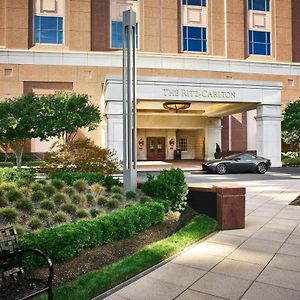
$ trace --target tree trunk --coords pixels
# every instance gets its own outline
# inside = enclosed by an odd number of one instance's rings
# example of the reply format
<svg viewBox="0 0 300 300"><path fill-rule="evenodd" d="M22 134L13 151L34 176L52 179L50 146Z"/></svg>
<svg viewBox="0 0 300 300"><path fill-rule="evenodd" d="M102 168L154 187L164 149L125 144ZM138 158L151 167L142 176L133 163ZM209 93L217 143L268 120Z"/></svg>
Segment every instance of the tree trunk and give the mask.
<svg viewBox="0 0 300 300"><path fill-rule="evenodd" d="M11 143L12 148L14 151L16 159L16 163L18 168L21 168L22 164L22 158L24 149L25 141L26 140L18 140Z"/></svg>

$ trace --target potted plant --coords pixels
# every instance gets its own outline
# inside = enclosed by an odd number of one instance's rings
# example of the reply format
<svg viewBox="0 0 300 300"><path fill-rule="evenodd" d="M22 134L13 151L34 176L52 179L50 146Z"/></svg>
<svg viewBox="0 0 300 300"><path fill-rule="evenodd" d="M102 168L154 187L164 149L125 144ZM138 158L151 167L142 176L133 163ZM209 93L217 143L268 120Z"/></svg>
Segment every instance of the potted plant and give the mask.
<svg viewBox="0 0 300 300"><path fill-rule="evenodd" d="M216 149L214 155L215 159L223 158L222 157L221 149L218 143L216 143Z"/></svg>

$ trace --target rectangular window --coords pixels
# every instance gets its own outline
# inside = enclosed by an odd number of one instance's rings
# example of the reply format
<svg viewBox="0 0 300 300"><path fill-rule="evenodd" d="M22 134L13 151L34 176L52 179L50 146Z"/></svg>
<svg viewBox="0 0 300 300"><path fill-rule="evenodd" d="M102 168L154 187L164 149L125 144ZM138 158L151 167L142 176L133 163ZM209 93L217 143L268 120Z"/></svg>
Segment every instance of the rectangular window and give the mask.
<svg viewBox="0 0 300 300"><path fill-rule="evenodd" d="M187 138L180 138L178 141L178 146L177 148L182 151L187 151L188 147L187 146Z"/></svg>
<svg viewBox="0 0 300 300"><path fill-rule="evenodd" d="M63 17L41 16L35 16L34 21L34 40L36 44L63 44Z"/></svg>
<svg viewBox="0 0 300 300"><path fill-rule="evenodd" d="M111 40L111 47L114 48L122 48L123 46L123 39L122 35L123 35L122 21L112 21L111 30L111 35L112 33ZM136 24L136 48L138 48L138 24Z"/></svg>
<svg viewBox="0 0 300 300"><path fill-rule="evenodd" d="M270 11L270 0L248 0L248 6L249 10L268 11Z"/></svg>
<svg viewBox="0 0 300 300"><path fill-rule="evenodd" d="M253 31L249 30L249 54L260 55L271 55L271 49L270 32L257 31Z"/></svg>
<svg viewBox="0 0 300 300"><path fill-rule="evenodd" d="M206 0L183 0L182 3L184 5L188 5L199 6L206 7Z"/></svg>
<svg viewBox="0 0 300 300"><path fill-rule="evenodd" d="M207 50L207 28L197 27L183 26L183 50L185 51L206 52Z"/></svg>

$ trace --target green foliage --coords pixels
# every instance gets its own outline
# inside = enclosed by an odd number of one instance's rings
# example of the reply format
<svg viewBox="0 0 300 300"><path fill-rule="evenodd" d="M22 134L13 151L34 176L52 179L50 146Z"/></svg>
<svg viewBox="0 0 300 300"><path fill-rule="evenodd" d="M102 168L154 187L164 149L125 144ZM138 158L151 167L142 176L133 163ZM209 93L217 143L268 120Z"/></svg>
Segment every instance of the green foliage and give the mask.
<svg viewBox="0 0 300 300"><path fill-rule="evenodd" d="M66 203L62 205L61 204L61 208L63 211L72 215L75 215L77 211L77 209L76 205L75 205L71 203Z"/></svg>
<svg viewBox="0 0 300 300"><path fill-rule="evenodd" d="M7 199L2 196L0 198L0 208L2 208L8 206L9 204L7 200Z"/></svg>
<svg viewBox="0 0 300 300"><path fill-rule="evenodd" d="M93 195L89 193L89 194L86 195L86 199L89 204L94 204L95 203L95 199Z"/></svg>
<svg viewBox="0 0 300 300"><path fill-rule="evenodd" d="M62 191L62 192L66 194L70 197L76 193L76 191L73 187L67 186L63 188Z"/></svg>
<svg viewBox="0 0 300 300"><path fill-rule="evenodd" d="M71 199L72 203L73 203L81 207L84 207L85 206L87 201L85 195L80 194L76 194L72 196Z"/></svg>
<svg viewBox="0 0 300 300"><path fill-rule="evenodd" d="M21 192L17 190L10 190L6 192L5 196L8 201L13 202L14 202L22 198L23 198L23 196Z"/></svg>
<svg viewBox="0 0 300 300"><path fill-rule="evenodd" d="M57 205L60 205L67 202L68 198L68 196L66 194L62 193L57 193L53 195L52 198L53 202Z"/></svg>
<svg viewBox="0 0 300 300"><path fill-rule="evenodd" d="M52 202L54 201L48 200L44 200L40 202L40 206L41 208L49 211L53 211L55 207L54 203Z"/></svg>
<svg viewBox="0 0 300 300"><path fill-rule="evenodd" d="M99 196L101 197L98 197L97 202L99 205L106 205L108 201L109 201L107 197L103 196Z"/></svg>
<svg viewBox="0 0 300 300"><path fill-rule="evenodd" d="M136 192L132 190L128 190L127 192L126 190L125 197L128 199L135 199L136 197Z"/></svg>
<svg viewBox="0 0 300 300"><path fill-rule="evenodd" d="M299 149L300 143L300 99L297 100L289 103L286 107L283 113L282 130L282 137L284 142L288 144L292 144L293 145Z"/></svg>
<svg viewBox="0 0 300 300"><path fill-rule="evenodd" d="M145 194L154 198L158 198L162 200L170 201L171 204L170 209L173 211L183 211L187 205L186 200L186 196L188 192L188 187L185 181L184 172L180 169L171 169L169 170L162 170L158 176L153 176L149 175L147 180L143 185L142 189Z"/></svg>
<svg viewBox="0 0 300 300"><path fill-rule="evenodd" d="M115 194L119 193L117 194L123 194L123 190L122 187L118 186L114 186L111 188L111 192L115 193Z"/></svg>
<svg viewBox="0 0 300 300"><path fill-rule="evenodd" d="M29 161L25 163L27 167L40 167L45 165L45 161L43 160L31 160L33 161Z"/></svg>
<svg viewBox="0 0 300 300"><path fill-rule="evenodd" d="M16 188L16 184L7 182L3 182L5 183L1 183L0 186L0 190L4 191L8 191L15 190Z"/></svg>
<svg viewBox="0 0 300 300"><path fill-rule="evenodd" d="M14 164L10 162L0 162L0 168L13 168Z"/></svg>
<svg viewBox="0 0 300 300"><path fill-rule="evenodd" d="M50 215L48 210L40 209L41 210L37 210L36 213L36 214L38 217L39 218L42 220L46 221L48 220Z"/></svg>
<svg viewBox="0 0 300 300"><path fill-rule="evenodd" d="M102 209L99 209L94 208L90 209L90 215L94 218L95 218L101 214L103 214L106 212Z"/></svg>
<svg viewBox="0 0 300 300"><path fill-rule="evenodd" d="M38 191L34 191L31 196L31 200L34 202L38 202L42 201L46 197L44 192L40 190L36 190Z"/></svg>
<svg viewBox="0 0 300 300"><path fill-rule="evenodd" d="M88 184L99 183L104 182L105 176L105 175L99 172L56 172L50 174L51 179L59 179L63 181L67 184L72 186L74 182L78 180L85 180Z"/></svg>
<svg viewBox="0 0 300 300"><path fill-rule="evenodd" d="M123 195L118 193L116 194L112 194L111 198L116 200L120 202L122 202L124 199Z"/></svg>
<svg viewBox="0 0 300 300"><path fill-rule="evenodd" d="M37 217L33 217L28 223L28 225L31 229L35 230L43 227L42 221Z"/></svg>
<svg viewBox="0 0 300 300"><path fill-rule="evenodd" d="M50 197L56 193L56 190L54 186L53 188L53 186L49 184L46 184L42 186L42 190L45 192L48 197Z"/></svg>
<svg viewBox="0 0 300 300"><path fill-rule="evenodd" d="M114 198L110 199L107 203L106 206L112 209L118 208L120 205L120 201Z"/></svg>
<svg viewBox="0 0 300 300"><path fill-rule="evenodd" d="M19 192L23 194L22 195L26 197L30 197L32 193L32 190L27 186L23 186L19 188Z"/></svg>
<svg viewBox="0 0 300 300"><path fill-rule="evenodd" d="M84 209L81 209L77 211L77 217L80 218L88 218L90 215L88 211Z"/></svg>
<svg viewBox="0 0 300 300"><path fill-rule="evenodd" d="M69 219L68 215L64 212L62 211L61 211L57 212L57 213L53 215L53 219L55 223L66 223Z"/></svg>
<svg viewBox="0 0 300 300"><path fill-rule="evenodd" d="M162 221L164 217L164 209L162 205L158 203L153 202L140 205L132 206L92 220L84 220L74 223L52 228L45 229L39 232L29 233L21 237L20 242L23 249L30 248L37 248L48 253L49 256L55 261L63 261L73 257L83 251L101 245L110 243L116 240L122 240L146 229L153 225ZM30 264L32 266L37 265L33 258Z"/></svg>
<svg viewBox="0 0 300 300"><path fill-rule="evenodd" d="M81 179L78 180L73 183L73 187L79 192L84 192L88 189L88 185L86 181Z"/></svg>
<svg viewBox="0 0 300 300"><path fill-rule="evenodd" d="M105 192L105 187L103 185L96 183L94 183L91 187L91 191L96 195L98 196L104 194Z"/></svg>
<svg viewBox="0 0 300 300"><path fill-rule="evenodd" d="M144 203L152 201L152 198L148 196L145 196L145 195L140 198L140 203Z"/></svg>
<svg viewBox="0 0 300 300"><path fill-rule="evenodd" d="M35 179L35 173L30 170L19 169L7 168L2 168L4 169L0 169L0 182L16 182L20 180L25 181L28 183L30 183L34 181Z"/></svg>
<svg viewBox="0 0 300 300"><path fill-rule="evenodd" d="M298 158L284 158L283 160L283 164L286 166L300 166L300 157L296 157Z"/></svg>
<svg viewBox="0 0 300 300"><path fill-rule="evenodd" d="M118 172L119 164L115 156L115 153L109 149L97 147L94 142L89 139L85 138L79 138L64 144L60 144L57 150L50 153L45 157L46 166L41 170L47 173L51 173L61 171L95 172L99 172L107 174L112 174Z"/></svg>
<svg viewBox="0 0 300 300"><path fill-rule="evenodd" d="M18 210L28 212L32 212L33 210L33 205L32 201L26 198L22 198L18 200L17 199L15 206Z"/></svg>
<svg viewBox="0 0 300 300"><path fill-rule="evenodd" d="M13 223L18 220L19 215L18 211L14 208L9 207L5 207L0 209L0 222L5 223Z"/></svg>
<svg viewBox="0 0 300 300"><path fill-rule="evenodd" d="M63 181L59 179L52 179L51 181L51 185L53 186L58 190L59 190L63 189L65 185L64 181Z"/></svg>
<svg viewBox="0 0 300 300"><path fill-rule="evenodd" d="M120 183L119 179L114 178L111 176L106 176L103 183L105 187L109 190L111 190L112 187L118 185L120 185Z"/></svg>
<svg viewBox="0 0 300 300"><path fill-rule="evenodd" d="M15 230L16 228L17 233L19 236L23 235L25 231L24 230L22 226L17 224L15 226L14 224Z"/></svg>
<svg viewBox="0 0 300 300"><path fill-rule="evenodd" d="M44 185L41 185L43 184L37 182L33 182L30 186L32 190L32 191L36 191L43 190Z"/></svg>

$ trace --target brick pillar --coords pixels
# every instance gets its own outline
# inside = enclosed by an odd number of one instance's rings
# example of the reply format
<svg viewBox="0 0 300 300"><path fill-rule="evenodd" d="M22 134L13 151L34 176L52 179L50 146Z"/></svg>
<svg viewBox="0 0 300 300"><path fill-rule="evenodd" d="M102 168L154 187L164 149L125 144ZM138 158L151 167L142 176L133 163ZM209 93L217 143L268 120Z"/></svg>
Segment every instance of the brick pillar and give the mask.
<svg viewBox="0 0 300 300"><path fill-rule="evenodd" d="M223 230L232 229L241 229L245 228L245 195L246 189L243 187L230 185L228 186L214 186L213 188L217 195L217 220L219 224Z"/></svg>

